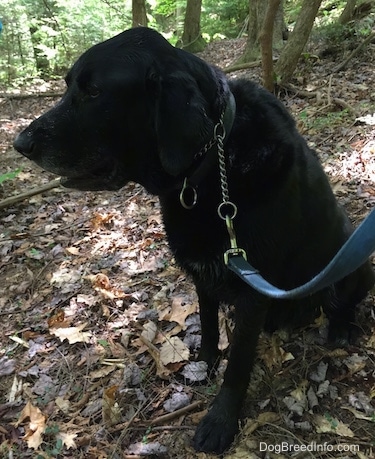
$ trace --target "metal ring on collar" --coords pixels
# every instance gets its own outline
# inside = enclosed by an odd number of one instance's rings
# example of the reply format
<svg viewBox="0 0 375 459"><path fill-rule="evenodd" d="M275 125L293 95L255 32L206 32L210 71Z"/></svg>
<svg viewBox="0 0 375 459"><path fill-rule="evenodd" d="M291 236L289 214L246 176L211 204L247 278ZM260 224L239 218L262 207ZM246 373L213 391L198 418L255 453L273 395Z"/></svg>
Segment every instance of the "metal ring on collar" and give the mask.
<svg viewBox="0 0 375 459"><path fill-rule="evenodd" d="M182 205L185 209L190 210L194 208L197 202L197 197L198 197L196 189L192 186L188 184L187 180L189 179L185 178L184 181L179 197L181 205ZM187 194L191 194L190 198L190 203L186 201L187 197L188 197Z"/></svg>
<svg viewBox="0 0 375 459"><path fill-rule="evenodd" d="M237 214L237 210L238 210L236 205L230 201L223 201L218 207L217 212L220 218L224 220L228 217L232 220L235 218Z"/></svg>

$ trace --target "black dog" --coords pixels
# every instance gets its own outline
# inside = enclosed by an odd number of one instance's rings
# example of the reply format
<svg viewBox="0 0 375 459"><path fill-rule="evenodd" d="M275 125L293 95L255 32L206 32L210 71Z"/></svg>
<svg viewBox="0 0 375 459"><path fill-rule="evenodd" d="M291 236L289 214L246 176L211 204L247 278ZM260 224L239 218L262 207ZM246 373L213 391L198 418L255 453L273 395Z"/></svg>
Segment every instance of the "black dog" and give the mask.
<svg viewBox="0 0 375 459"><path fill-rule="evenodd" d="M234 304L236 313L236 324L230 357L223 384L208 413L198 425L193 444L197 450L221 453L229 446L238 430L238 420L250 377L260 330L309 321L318 315L322 305L330 321L329 337L341 344L349 340L355 305L362 300L375 281L368 263L332 287L301 301L275 301L258 294L229 271L223 261L223 254L230 245L225 222L219 218L217 209L222 200L222 181L219 173L218 154L223 151L230 199L239 209L234 221L239 246L246 250L249 260L267 280L284 289L290 289L308 281L328 263L352 231L351 225L335 199L325 174L314 153L298 133L293 120L281 103L270 93L243 79L228 81L222 73L198 58L172 46L159 34L147 28L136 28L125 32L90 49L81 56L67 75L67 90L61 101L19 135L13 144L17 150L47 170L65 177L61 180L65 186L83 190L116 190L131 180L140 183L150 192L159 196L170 247L177 261L193 278L199 298L202 329L202 343L199 357L213 367L218 357L218 333L217 315L220 302ZM224 151L215 136L224 137Z"/></svg>

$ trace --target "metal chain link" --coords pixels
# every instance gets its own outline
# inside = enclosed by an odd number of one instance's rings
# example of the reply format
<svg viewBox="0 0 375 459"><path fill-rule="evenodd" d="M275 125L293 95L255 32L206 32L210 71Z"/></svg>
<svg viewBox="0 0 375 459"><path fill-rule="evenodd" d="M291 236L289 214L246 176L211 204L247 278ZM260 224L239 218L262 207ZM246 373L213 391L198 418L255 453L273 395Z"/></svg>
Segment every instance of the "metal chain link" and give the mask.
<svg viewBox="0 0 375 459"><path fill-rule="evenodd" d="M229 202L229 195L228 182L226 168L224 150L224 144L225 130L222 118L221 118L217 126L222 127L223 132L221 135L217 133L217 130L215 126L215 135L217 143L218 154L219 166L220 179L221 185L222 198L223 202Z"/></svg>
<svg viewBox="0 0 375 459"><path fill-rule="evenodd" d="M222 115L218 123L214 129L214 134L213 138L216 140L218 155L220 180L222 200L217 209L219 217L225 221L230 241L230 248L224 252L224 262L227 266L231 256L241 256L246 260L247 256L245 251L241 248L238 247L235 230L234 231L233 220L237 214L237 206L229 200L229 191L227 171L225 160L224 147L224 141L226 133Z"/></svg>
<svg viewBox="0 0 375 459"><path fill-rule="evenodd" d="M222 201L217 209L219 217L226 221L228 216L231 220L236 216L237 212L237 206L229 200L229 190L227 173L225 160L224 145L224 141L226 133L222 115L219 121L214 129L214 137L213 137L216 141L218 153L219 169L221 190L222 196Z"/></svg>
<svg viewBox="0 0 375 459"><path fill-rule="evenodd" d="M219 168L220 183L222 198L222 202L218 205L217 212L220 218L225 221L226 227L228 232L230 243L230 248L224 252L224 261L227 266L230 256L241 256L246 259L246 252L242 249L238 247L235 232L233 225L233 220L237 214L237 207L229 198L229 191L228 180L224 149L224 143L226 132L224 122L224 111L223 111L218 122L214 127L213 138L197 153L196 158L202 157L210 150L216 146L217 147ZM179 197L181 205L188 210L194 208L197 202L197 193L194 187L190 186L186 177ZM191 196L191 202L187 203L185 194L187 190L190 190Z"/></svg>

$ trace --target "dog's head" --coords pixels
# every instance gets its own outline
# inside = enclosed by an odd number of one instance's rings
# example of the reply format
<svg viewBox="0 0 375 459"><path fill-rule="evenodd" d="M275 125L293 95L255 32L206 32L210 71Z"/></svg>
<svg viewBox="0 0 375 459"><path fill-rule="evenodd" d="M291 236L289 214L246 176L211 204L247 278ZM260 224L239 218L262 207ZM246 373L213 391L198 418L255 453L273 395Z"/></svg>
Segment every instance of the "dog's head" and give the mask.
<svg viewBox="0 0 375 459"><path fill-rule="evenodd" d="M48 171L63 176L62 182L65 186L85 190L119 189L131 180L140 183L153 193L160 193L191 167L197 154L204 145L212 138L214 127L220 116L228 90L226 81L221 73L195 56L173 47L158 32L145 28L135 28L122 33L89 49L76 62L66 76L67 90L58 104L33 122L15 139L14 146L18 151Z"/></svg>

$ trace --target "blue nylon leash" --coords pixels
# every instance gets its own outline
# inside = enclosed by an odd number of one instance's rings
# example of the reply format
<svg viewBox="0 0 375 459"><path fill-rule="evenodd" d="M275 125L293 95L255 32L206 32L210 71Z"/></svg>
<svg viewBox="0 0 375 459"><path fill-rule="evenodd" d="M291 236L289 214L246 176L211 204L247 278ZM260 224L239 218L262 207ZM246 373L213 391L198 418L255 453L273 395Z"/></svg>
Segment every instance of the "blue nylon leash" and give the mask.
<svg viewBox="0 0 375 459"><path fill-rule="evenodd" d="M350 274L362 265L375 250L375 208L371 212L361 224L353 233L331 261L322 271L309 281L303 285L290 290L283 290L276 287L264 279L260 274L242 255L236 254L229 256L228 263L228 268L236 274L245 282L257 291L272 298L283 299L297 299L305 297L333 284Z"/></svg>

